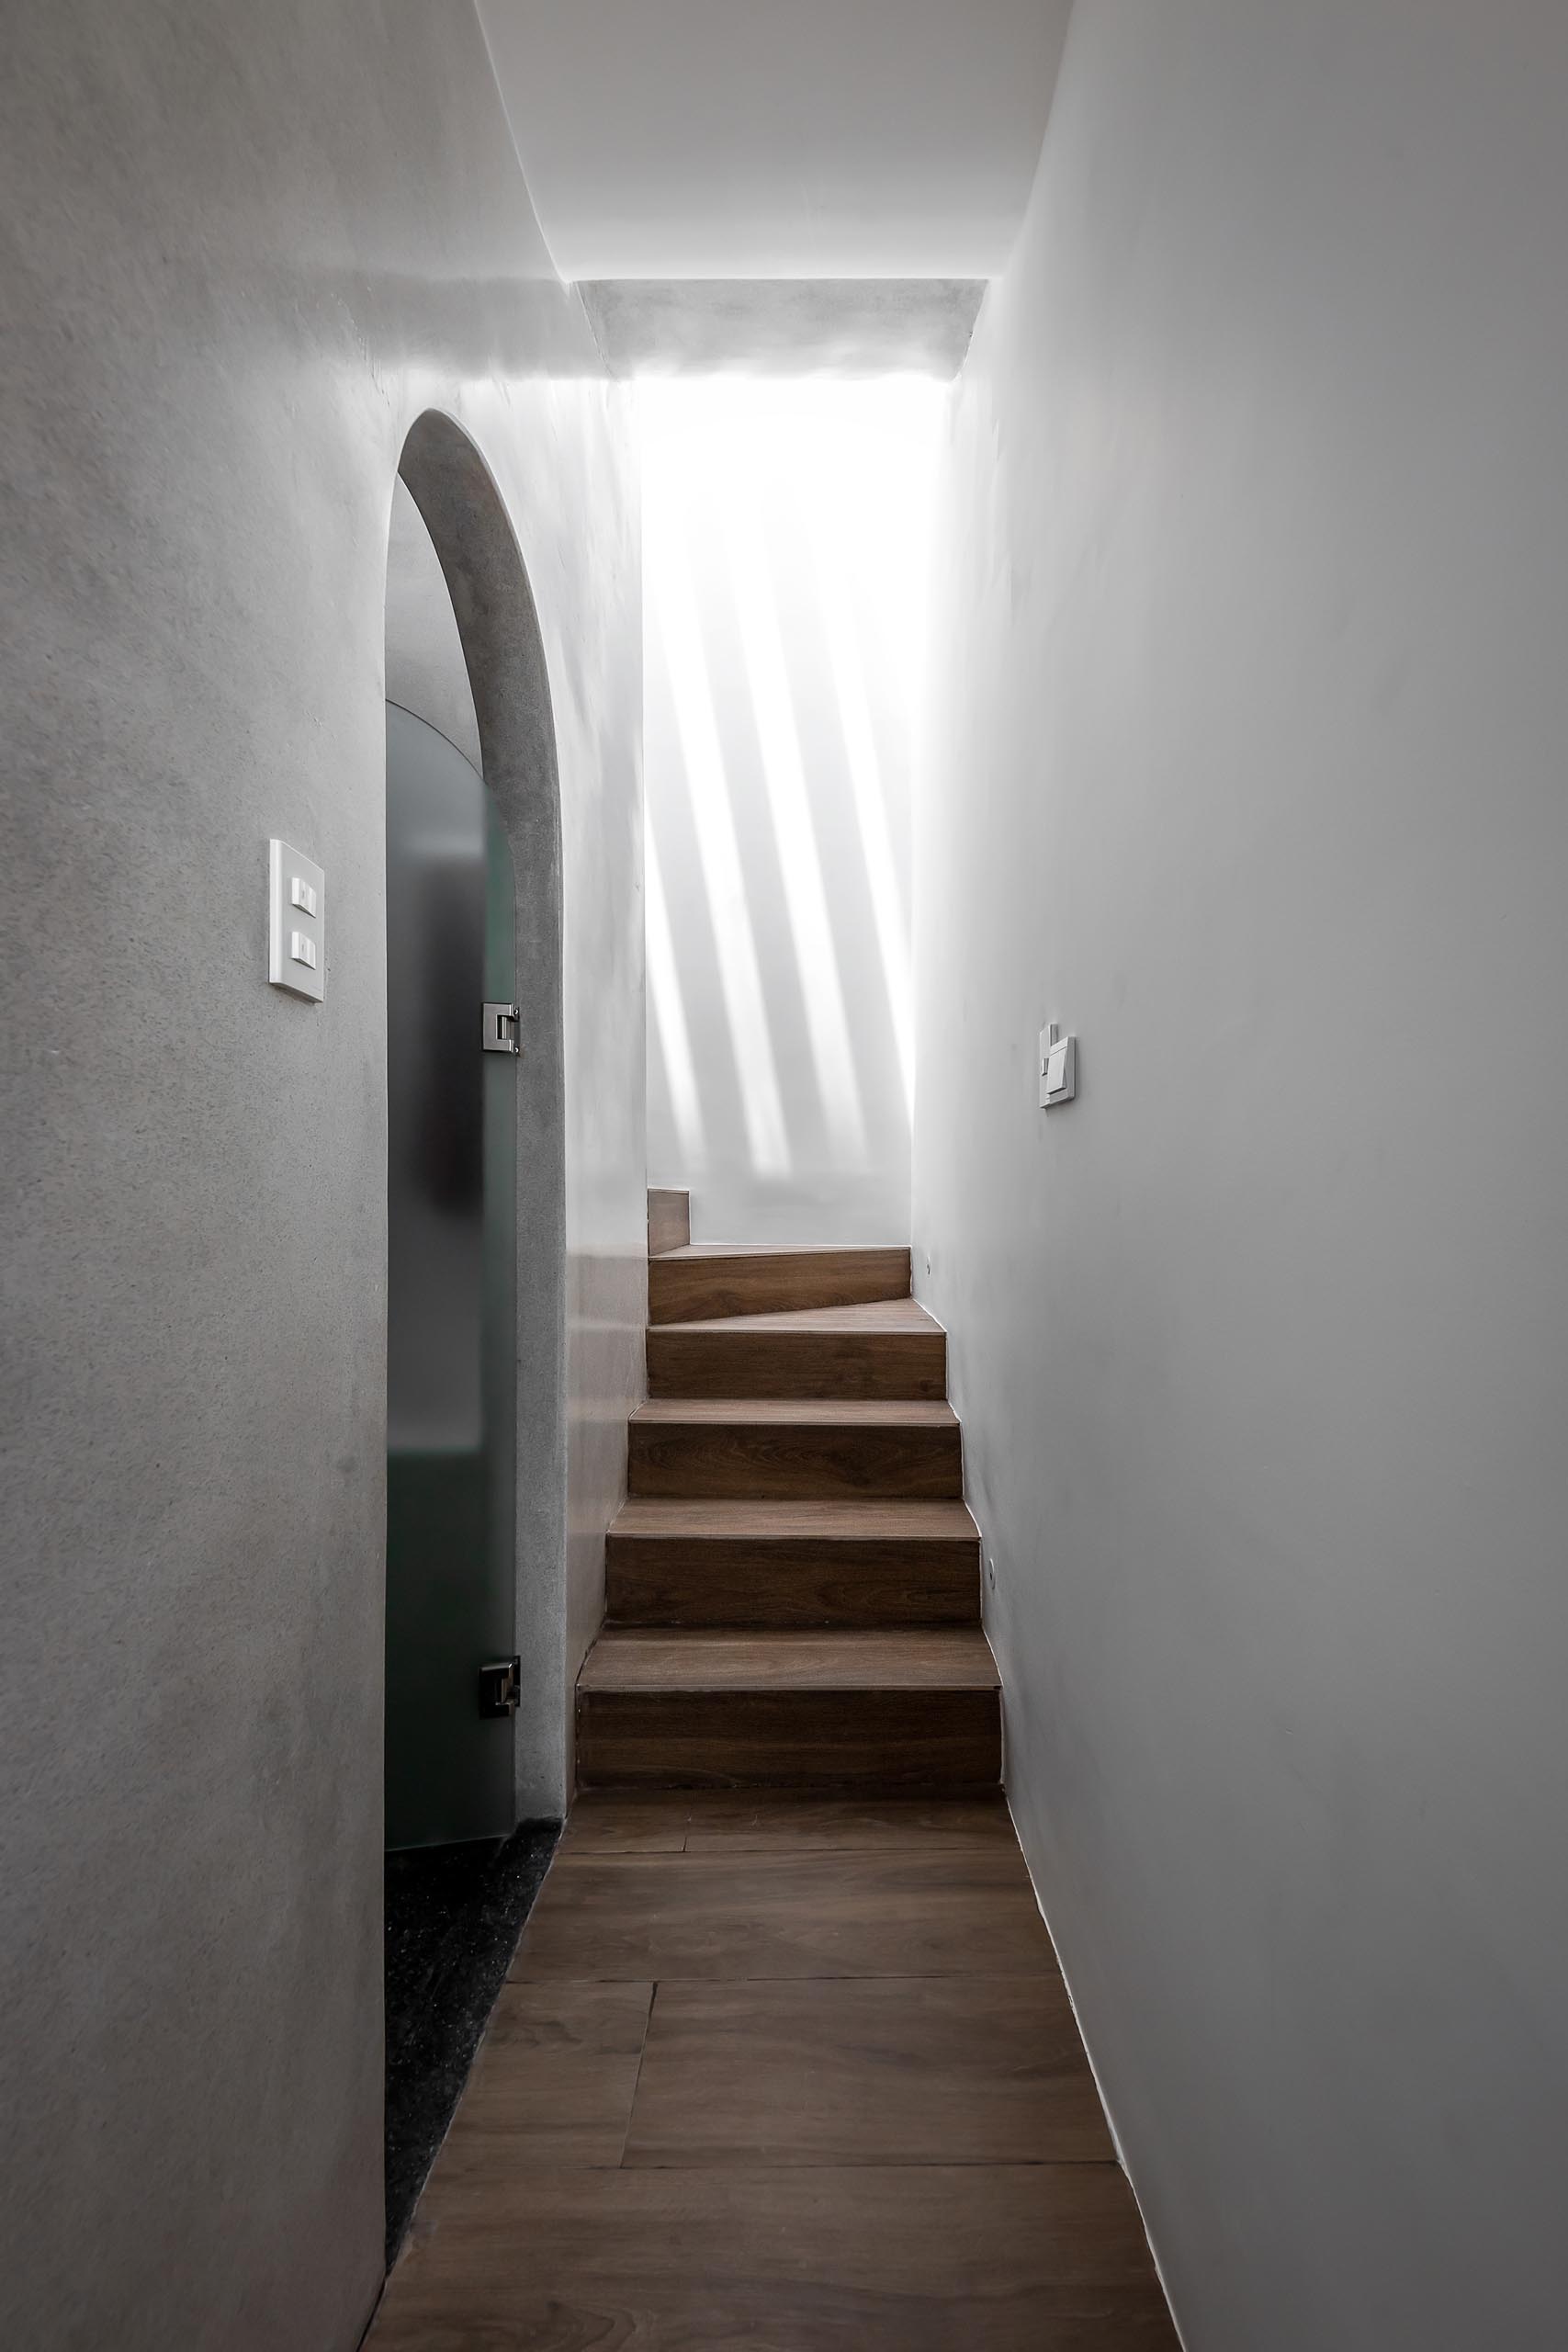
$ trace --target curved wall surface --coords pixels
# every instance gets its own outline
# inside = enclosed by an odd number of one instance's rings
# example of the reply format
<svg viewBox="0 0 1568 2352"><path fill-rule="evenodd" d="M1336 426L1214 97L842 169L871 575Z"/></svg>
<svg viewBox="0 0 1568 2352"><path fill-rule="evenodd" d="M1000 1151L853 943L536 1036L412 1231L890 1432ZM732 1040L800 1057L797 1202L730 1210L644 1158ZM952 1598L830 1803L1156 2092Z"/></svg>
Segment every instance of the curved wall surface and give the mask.
<svg viewBox="0 0 1568 2352"><path fill-rule="evenodd" d="M421 719L445 736L478 771L483 768L479 727L458 628L438 555L401 475L394 482L388 554L385 687L388 703Z"/></svg>
<svg viewBox="0 0 1568 2352"><path fill-rule="evenodd" d="M381 1683L385 1353L384 596L394 474L412 422L433 406L458 419L488 464L527 564L544 639L560 775L568 1480L559 1724L520 1795L527 1811L560 1809L567 1688L598 1617L603 1531L618 1495L645 1305L637 504L622 391L606 387L579 307L550 272L467 0L383 12L218 0L197 15L63 0L15 23L0 112L6 247L0 272L15 352L4 519L9 842L0 873L10 1057L1 1120L7 1205L5 1515L13 1568L0 1598L0 1835L5 1842L0 2183L9 2221L0 2335L22 2345L334 2352L355 2343L380 2279ZM327 996L314 1008L265 985L266 842L280 835L327 874Z"/></svg>

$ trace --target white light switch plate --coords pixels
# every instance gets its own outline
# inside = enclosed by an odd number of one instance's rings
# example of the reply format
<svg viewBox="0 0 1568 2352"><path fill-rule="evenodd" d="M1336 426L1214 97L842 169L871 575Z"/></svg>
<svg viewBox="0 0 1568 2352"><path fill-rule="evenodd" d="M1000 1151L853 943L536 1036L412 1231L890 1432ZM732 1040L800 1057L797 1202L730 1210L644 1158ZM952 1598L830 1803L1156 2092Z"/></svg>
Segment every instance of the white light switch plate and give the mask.
<svg viewBox="0 0 1568 2352"><path fill-rule="evenodd" d="M1053 1023L1040 1032L1038 1061L1040 1108L1051 1108L1073 1100L1076 1093L1076 1035L1061 1036L1058 1024Z"/></svg>
<svg viewBox="0 0 1568 2352"><path fill-rule="evenodd" d="M325 982L324 922L324 875L320 867L282 841L274 838L269 846L268 982L313 1001L323 1001Z"/></svg>

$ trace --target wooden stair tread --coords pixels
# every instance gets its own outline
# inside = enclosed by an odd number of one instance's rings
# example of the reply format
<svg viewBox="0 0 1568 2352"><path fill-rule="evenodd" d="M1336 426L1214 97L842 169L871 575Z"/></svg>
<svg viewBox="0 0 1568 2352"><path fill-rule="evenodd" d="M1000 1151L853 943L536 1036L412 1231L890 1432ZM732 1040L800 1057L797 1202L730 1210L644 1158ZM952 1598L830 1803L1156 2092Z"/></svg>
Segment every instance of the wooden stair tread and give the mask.
<svg viewBox="0 0 1568 2352"><path fill-rule="evenodd" d="M732 1259L743 1261L775 1260L810 1263L843 1259L908 1260L909 1251L908 1244L759 1244L691 1243L664 1254L667 1262L712 1261Z"/></svg>
<svg viewBox="0 0 1568 2352"><path fill-rule="evenodd" d="M957 1418L947 1403L900 1399L650 1399L632 1412L630 1422L646 1427L682 1427L699 1424L718 1428L745 1428L766 1425L809 1428L874 1429L903 1428L947 1430L957 1427Z"/></svg>
<svg viewBox="0 0 1568 2352"><path fill-rule="evenodd" d="M801 1304L796 1297L772 1293L753 1300L739 1300L728 1290L699 1301L665 1303L683 1319L654 1321L647 1330L646 1357L649 1396L658 1399L752 1397L866 1400L943 1400L946 1393L946 1332L910 1297Z"/></svg>
<svg viewBox="0 0 1568 2352"><path fill-rule="evenodd" d="M622 1628L773 1632L929 1630L977 1625L980 1620L979 1532L962 1500L784 1494L770 1501L750 1493L701 1499L678 1492L629 1499L608 1532L605 1550L606 1622Z"/></svg>
<svg viewBox="0 0 1568 2352"><path fill-rule="evenodd" d="M1000 1683L998 1669L983 1632L968 1629L911 1632L744 1634L739 1633L607 1631L601 1634L584 1663L578 1687L584 1692L898 1690L995 1690Z"/></svg>
<svg viewBox="0 0 1568 2352"><path fill-rule="evenodd" d="M908 1246L816 1246L799 1249L688 1244L649 1260L649 1323L655 1325L890 1301L908 1298L910 1291L910 1259Z"/></svg>
<svg viewBox="0 0 1568 2352"><path fill-rule="evenodd" d="M944 1329L911 1296L850 1305L716 1317L656 1326L660 1337L689 1334L705 1337L726 1334L791 1334L874 1337L888 1333L904 1334L913 1331L943 1336Z"/></svg>
<svg viewBox="0 0 1568 2352"><path fill-rule="evenodd" d="M962 1499L962 1428L947 1404L920 1400L732 1398L651 1400L628 1418L627 1489L634 1498L738 1499Z"/></svg>
<svg viewBox="0 0 1568 2352"><path fill-rule="evenodd" d="M629 1498L608 1531L611 1536L699 1541L704 1540L889 1542L978 1541L978 1529L963 1501L916 1499L800 1499L776 1500Z"/></svg>

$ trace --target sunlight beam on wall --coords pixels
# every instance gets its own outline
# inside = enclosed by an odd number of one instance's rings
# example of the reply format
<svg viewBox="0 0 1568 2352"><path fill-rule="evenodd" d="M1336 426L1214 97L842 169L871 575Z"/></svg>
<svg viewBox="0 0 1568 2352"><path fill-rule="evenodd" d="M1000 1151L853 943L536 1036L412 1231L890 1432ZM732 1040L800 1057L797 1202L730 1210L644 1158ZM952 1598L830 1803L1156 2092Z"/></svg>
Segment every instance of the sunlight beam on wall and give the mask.
<svg viewBox="0 0 1568 2352"><path fill-rule="evenodd" d="M756 949L750 924L744 880L679 507L665 483L649 482L645 560L649 590L647 608L661 632L671 697L718 960L721 989L732 1043L750 1156L754 1170L768 1177L789 1174L791 1156Z"/></svg>
<svg viewBox="0 0 1568 2352"><path fill-rule="evenodd" d="M822 534L817 534L813 552L827 647L836 691L844 747L880 957L898 1057L906 1113L912 1127L915 1065L912 983L907 927L899 892L879 758L869 707L852 600L846 593L841 565Z"/></svg>
<svg viewBox="0 0 1568 2352"><path fill-rule="evenodd" d="M839 1165L856 1168L866 1159L867 1140L837 953L811 814L778 614L759 523L755 492L738 468L731 479L725 525L736 608L790 923L796 953L813 1061L827 1127Z"/></svg>
<svg viewBox="0 0 1568 2352"><path fill-rule="evenodd" d="M651 1007L672 1113L682 1153L682 1166L690 1177L701 1175L706 1157L699 1089L654 832L650 820L645 827L645 862L648 977Z"/></svg>

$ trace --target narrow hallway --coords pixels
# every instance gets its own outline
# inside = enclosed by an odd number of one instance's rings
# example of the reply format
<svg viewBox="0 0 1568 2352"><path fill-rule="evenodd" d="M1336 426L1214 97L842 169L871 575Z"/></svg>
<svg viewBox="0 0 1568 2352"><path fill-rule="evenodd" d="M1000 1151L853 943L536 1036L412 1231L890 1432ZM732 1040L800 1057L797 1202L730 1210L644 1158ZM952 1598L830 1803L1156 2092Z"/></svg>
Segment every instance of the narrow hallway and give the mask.
<svg viewBox="0 0 1568 2352"><path fill-rule="evenodd" d="M675 1792L580 1800L371 2335L372 2352L446 2352L446 2347L749 2346L781 2352L1169 2352L1176 2343L1129 2188L1114 2156L1064 1987L999 1794L933 1802Z"/></svg>
<svg viewBox="0 0 1568 2352"><path fill-rule="evenodd" d="M998 1679L979 1623L979 1537L963 1502L960 1431L945 1398L945 1334L909 1297L908 1250L695 1251L658 1216L650 1263L649 1400L631 1420L630 1499L608 1539L608 1623L579 1684L579 1797L371 2336L372 2347L760 2346L781 2352L849 2344L870 2352L1165 2352L1175 2337L1001 1793Z"/></svg>

